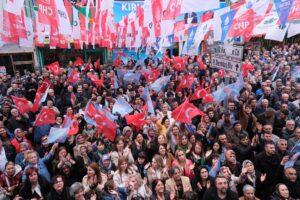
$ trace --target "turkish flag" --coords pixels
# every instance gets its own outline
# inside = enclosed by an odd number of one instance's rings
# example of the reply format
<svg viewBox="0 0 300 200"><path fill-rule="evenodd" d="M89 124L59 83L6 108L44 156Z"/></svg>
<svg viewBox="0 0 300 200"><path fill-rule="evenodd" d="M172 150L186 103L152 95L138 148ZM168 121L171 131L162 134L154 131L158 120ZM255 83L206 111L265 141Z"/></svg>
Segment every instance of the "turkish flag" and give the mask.
<svg viewBox="0 0 300 200"><path fill-rule="evenodd" d="M43 108L39 114L38 114L34 123L34 126L39 126L51 124L55 123L55 118L57 113L51 108Z"/></svg>
<svg viewBox="0 0 300 200"><path fill-rule="evenodd" d="M141 129L143 125L147 123L146 119L145 121L146 113L144 112L140 113L131 115L127 115L125 116L126 122L127 124L135 126L136 128L140 130Z"/></svg>
<svg viewBox="0 0 300 200"><path fill-rule="evenodd" d="M90 73L89 75L88 73L88 76L94 84L98 87L104 86L103 85L103 81L104 83L103 76L102 76L100 80L95 74Z"/></svg>
<svg viewBox="0 0 300 200"><path fill-rule="evenodd" d="M254 67L251 63L244 63L241 67L243 75L243 77L247 77L249 72L250 71L254 71L255 68Z"/></svg>
<svg viewBox="0 0 300 200"><path fill-rule="evenodd" d="M160 77L161 73L159 69L152 69L149 71L141 71L142 74L145 78L148 84L149 83L150 83L156 80Z"/></svg>
<svg viewBox="0 0 300 200"><path fill-rule="evenodd" d="M178 71L182 71L185 70L185 59L181 57L177 56L173 58L173 68Z"/></svg>
<svg viewBox="0 0 300 200"><path fill-rule="evenodd" d="M205 103L211 103L215 101L212 95L211 94L207 94L206 97L205 95L203 99Z"/></svg>
<svg viewBox="0 0 300 200"><path fill-rule="evenodd" d="M47 68L55 75L57 75L61 74L62 71L61 70L59 66L59 62L57 61L48 65L46 65L46 69Z"/></svg>
<svg viewBox="0 0 300 200"><path fill-rule="evenodd" d="M98 111L92 102L88 103L85 109L85 112L88 117L92 119L95 117L98 112Z"/></svg>
<svg viewBox="0 0 300 200"><path fill-rule="evenodd" d="M195 106L192 104L187 100L186 99L183 103L174 110L172 112L172 117L176 120L174 121L190 124L192 120L194 117L199 115L204 116L205 114Z"/></svg>
<svg viewBox="0 0 300 200"><path fill-rule="evenodd" d="M207 91L200 86L201 87L196 88L193 94L190 99L191 100L195 100L203 98L208 94Z"/></svg>
<svg viewBox="0 0 300 200"><path fill-rule="evenodd" d="M184 88L190 88L194 82L194 77L195 79L194 75L189 75L187 74L183 76L182 79L179 84L176 90L176 92L178 92L182 90Z"/></svg>
<svg viewBox="0 0 300 200"><path fill-rule="evenodd" d="M178 16L180 15L181 5L182 1L180 0L170 0L166 9L163 14L163 19L166 20L173 20Z"/></svg>
<svg viewBox="0 0 300 200"><path fill-rule="evenodd" d="M247 40L250 37L253 31L254 25L254 19L255 11L254 13L253 9L249 9L249 10L239 17L238 18L234 18L232 22L232 25L228 33L229 37L237 37L242 36L247 37Z"/></svg>
<svg viewBox="0 0 300 200"><path fill-rule="evenodd" d="M74 83L78 81L79 77L79 73L80 74L76 69L73 69L70 74L68 78L68 80L70 83Z"/></svg>
<svg viewBox="0 0 300 200"><path fill-rule="evenodd" d="M95 70L98 70L100 67L100 58L99 58L94 62L94 66Z"/></svg>
<svg viewBox="0 0 300 200"><path fill-rule="evenodd" d="M51 82L48 80L44 80L40 86L38 87L35 97L33 105L31 110L32 112L36 112L37 111L39 107L43 96L47 89L48 88L51 86Z"/></svg>
<svg viewBox="0 0 300 200"><path fill-rule="evenodd" d="M76 60L74 62L74 66L76 67L84 65L84 62L82 58L80 57L76 57Z"/></svg>
<svg viewBox="0 0 300 200"><path fill-rule="evenodd" d="M98 132L99 132L105 137L111 141L114 141L116 136L116 132L117 128L116 123L110 120L106 117L101 121L96 121L97 125L97 128Z"/></svg>
<svg viewBox="0 0 300 200"><path fill-rule="evenodd" d="M69 128L68 135L76 135L78 133L79 129L79 124L77 120L78 119L73 119L70 127Z"/></svg>
<svg viewBox="0 0 300 200"><path fill-rule="evenodd" d="M162 2L162 0L152 0L152 7L153 21L155 37L160 37L161 35L161 21L163 13Z"/></svg>
<svg viewBox="0 0 300 200"><path fill-rule="evenodd" d="M202 70L206 70L207 68L207 67L203 62L201 56L198 56L197 58L197 62L199 66L199 69Z"/></svg>
<svg viewBox="0 0 300 200"><path fill-rule="evenodd" d="M15 97L17 96L11 96L12 99L16 107L21 114L28 113L30 110L31 112L32 107L32 103L25 98Z"/></svg>

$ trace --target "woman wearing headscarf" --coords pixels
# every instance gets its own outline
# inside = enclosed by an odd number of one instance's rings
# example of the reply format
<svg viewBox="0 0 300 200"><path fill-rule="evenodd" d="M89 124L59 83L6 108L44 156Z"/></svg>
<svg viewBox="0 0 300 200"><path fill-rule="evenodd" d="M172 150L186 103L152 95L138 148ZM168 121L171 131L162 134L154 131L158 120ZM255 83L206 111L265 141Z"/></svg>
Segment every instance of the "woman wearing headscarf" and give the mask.
<svg viewBox="0 0 300 200"><path fill-rule="evenodd" d="M261 174L259 171L255 170L254 165L251 160L245 160L242 164L242 171L240 177L240 181L238 185L238 191L239 195L241 195L243 194L242 189L246 184L249 185L253 186L256 190L256 196L261 197L261 195L263 184L266 178L266 174Z"/></svg>

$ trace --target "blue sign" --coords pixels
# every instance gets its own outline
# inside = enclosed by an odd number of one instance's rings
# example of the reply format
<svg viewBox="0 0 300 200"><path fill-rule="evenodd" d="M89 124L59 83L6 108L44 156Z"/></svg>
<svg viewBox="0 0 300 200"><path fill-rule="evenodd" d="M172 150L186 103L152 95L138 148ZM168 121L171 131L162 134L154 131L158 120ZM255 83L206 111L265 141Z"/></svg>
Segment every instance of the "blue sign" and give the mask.
<svg viewBox="0 0 300 200"><path fill-rule="evenodd" d="M121 21L123 17L127 16L129 14L134 11L135 12L137 7L144 4L144 2L143 0L137 1L129 1L115 0L114 3L113 7L114 17L114 21L117 22Z"/></svg>

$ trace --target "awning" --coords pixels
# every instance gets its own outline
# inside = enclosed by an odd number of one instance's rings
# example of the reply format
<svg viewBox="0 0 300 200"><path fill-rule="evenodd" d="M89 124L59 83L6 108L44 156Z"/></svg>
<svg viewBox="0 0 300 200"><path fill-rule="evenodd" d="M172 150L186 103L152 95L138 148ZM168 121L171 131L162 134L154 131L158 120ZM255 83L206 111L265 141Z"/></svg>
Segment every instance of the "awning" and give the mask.
<svg viewBox="0 0 300 200"><path fill-rule="evenodd" d="M5 44L4 46L0 47L0 55L3 54L7 54L24 53L32 53L34 52L34 48L28 47L21 47L17 44Z"/></svg>

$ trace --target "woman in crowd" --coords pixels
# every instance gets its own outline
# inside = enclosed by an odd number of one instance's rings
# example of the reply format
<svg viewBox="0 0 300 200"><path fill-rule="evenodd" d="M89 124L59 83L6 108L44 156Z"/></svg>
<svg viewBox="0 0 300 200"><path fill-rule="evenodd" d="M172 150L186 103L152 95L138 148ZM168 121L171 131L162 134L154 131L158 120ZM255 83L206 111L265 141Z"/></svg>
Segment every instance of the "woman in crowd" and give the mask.
<svg viewBox="0 0 300 200"><path fill-rule="evenodd" d="M76 182L72 184L69 191L70 193L71 200L85 200L84 193L84 188L82 184L78 182Z"/></svg>
<svg viewBox="0 0 300 200"><path fill-rule="evenodd" d="M113 178L113 179L115 183L118 187L125 187L126 183L127 183L129 175L132 174L136 173L136 171L130 165L128 162L128 159L125 157L119 157L117 171L114 173Z"/></svg>
<svg viewBox="0 0 300 200"><path fill-rule="evenodd" d="M47 200L70 200L70 197L69 188L65 186L63 178L61 175L57 175L52 177L52 187L48 195Z"/></svg>
<svg viewBox="0 0 300 200"><path fill-rule="evenodd" d="M18 194L21 186L22 169L21 168L19 165L16 165L12 162L10 161L5 164L5 169L4 173L0 175L0 187L4 189L7 196L11 198Z"/></svg>
<svg viewBox="0 0 300 200"><path fill-rule="evenodd" d="M209 172L207 167L205 166L200 166L195 169L195 176L192 182L192 185L193 189L197 194L198 199L201 200L206 190L213 186L214 182L213 178L209 176Z"/></svg>
<svg viewBox="0 0 300 200"><path fill-rule="evenodd" d="M84 192L86 193L90 191L91 190L97 191L98 190L102 190L107 179L106 175L100 172L100 169L97 163L94 162L90 164L89 165L87 168L87 175L84 176L82 182L83 187L84 185Z"/></svg>
<svg viewBox="0 0 300 200"><path fill-rule="evenodd" d="M181 170L183 175L189 177L189 178L193 178L194 177L194 173L193 170L195 166L195 163L192 163L192 161L186 158L185 154L183 150L180 149L176 151L175 156L176 159L173 161L172 165L173 167L178 166Z"/></svg>
<svg viewBox="0 0 300 200"><path fill-rule="evenodd" d="M158 148L158 152L161 157L162 157L163 161L163 166L164 166L169 169L171 167L174 160L174 156L172 155L173 154L167 151L167 146L165 145L159 145Z"/></svg>
<svg viewBox="0 0 300 200"><path fill-rule="evenodd" d="M63 165L68 165L73 168L76 163L71 156L67 151L67 149L63 146L61 147L59 147L59 148L56 155L54 160L52 162L52 166L53 170L52 171L56 173L61 169Z"/></svg>
<svg viewBox="0 0 300 200"><path fill-rule="evenodd" d="M29 144L25 142L21 142L23 143L20 143L20 151L21 152L17 153L15 160L15 163L23 168L24 168L26 164L25 161L25 155L27 151L31 149Z"/></svg>
<svg viewBox="0 0 300 200"><path fill-rule="evenodd" d="M193 162L194 163L196 163L196 166L200 166L205 164L205 162L204 151L203 146L201 142L198 141L194 143L192 147L190 152L187 154L187 158Z"/></svg>
<svg viewBox="0 0 300 200"><path fill-rule="evenodd" d="M103 200L125 200L127 197L127 193L126 188L118 187L115 184L113 180L109 180L105 183L103 191Z"/></svg>
<svg viewBox="0 0 300 200"><path fill-rule="evenodd" d="M295 200L294 198L290 197L289 191L286 185L281 183L280 183L276 185L276 190L272 196L271 196L270 200Z"/></svg>
<svg viewBox="0 0 300 200"><path fill-rule="evenodd" d="M152 193L153 193L151 197L151 200L170 200L174 199L174 193L171 197L170 192L165 189L165 182L160 179L155 179L152 183Z"/></svg>
<svg viewBox="0 0 300 200"><path fill-rule="evenodd" d="M151 190L143 180L139 174L136 173L134 174L129 175L128 179L129 183L128 190L129 190L128 199L135 199L141 197L139 198L146 199L150 199L150 198L152 194Z"/></svg>
<svg viewBox="0 0 300 200"><path fill-rule="evenodd" d="M130 148L126 147L128 146L125 147L124 141L121 137L117 137L119 138L116 138L115 143L116 144L115 151L112 151L111 154L111 158L115 165L118 166L118 163L119 157L127 157L129 163L134 163L134 159L131 152Z"/></svg>
<svg viewBox="0 0 300 200"><path fill-rule="evenodd" d="M34 198L39 200L46 199L47 196L49 192L50 188L49 184L46 179L42 176L38 174L38 169L34 167L30 167L25 170L26 178L25 182L21 189L19 194L22 198L27 199L34 199Z"/></svg>
<svg viewBox="0 0 300 200"><path fill-rule="evenodd" d="M165 180L168 176L167 172L167 168L164 167L163 163L163 159L158 155L154 155L153 159L152 157L151 167L148 168L147 172L147 176L149 184L151 184L153 180L157 179L161 179Z"/></svg>

